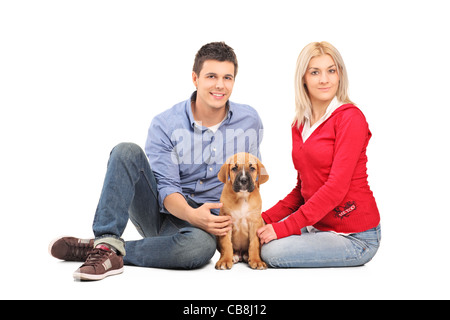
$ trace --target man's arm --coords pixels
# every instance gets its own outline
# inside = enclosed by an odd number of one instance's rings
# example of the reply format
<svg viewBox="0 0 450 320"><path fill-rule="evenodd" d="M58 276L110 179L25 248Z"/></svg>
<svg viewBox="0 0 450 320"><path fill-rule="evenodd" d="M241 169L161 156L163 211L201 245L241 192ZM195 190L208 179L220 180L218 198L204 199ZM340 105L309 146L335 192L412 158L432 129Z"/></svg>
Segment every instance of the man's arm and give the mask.
<svg viewBox="0 0 450 320"><path fill-rule="evenodd" d="M206 203L198 208L192 208L186 201L183 195L179 193L173 193L164 198L164 206L169 212L178 218L188 222L194 226L202 229L211 234L218 236L225 236L231 229L232 222L230 216L218 216L212 215L210 211L212 209L219 208L223 205L220 203Z"/></svg>

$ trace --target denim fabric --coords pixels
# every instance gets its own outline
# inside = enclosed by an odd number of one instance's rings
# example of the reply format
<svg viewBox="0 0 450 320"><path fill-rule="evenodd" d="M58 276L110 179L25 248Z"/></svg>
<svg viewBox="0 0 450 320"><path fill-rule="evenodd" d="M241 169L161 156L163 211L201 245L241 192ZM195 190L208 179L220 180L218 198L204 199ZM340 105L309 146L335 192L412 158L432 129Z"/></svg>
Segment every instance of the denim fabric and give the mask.
<svg viewBox="0 0 450 320"><path fill-rule="evenodd" d="M173 216L160 212L156 182L148 160L143 150L137 145L130 143L123 143L116 146L111 152L104 183L99 202L94 219L93 228L96 243L104 242L113 245L124 257L124 263L137 266L180 269L190 269L200 267L208 262L214 254L216 249L216 237ZM136 241L124 241L121 237L129 219L133 222L138 231L144 238ZM190 205L195 207L200 205L189 200Z"/></svg>
<svg viewBox="0 0 450 320"><path fill-rule="evenodd" d="M261 253L262 258L270 267L277 268L300 268L343 267L360 266L365 264L371 260L375 255L378 249L381 239L381 229L378 225L377 227L366 231L345 236L331 232L318 232L308 233L306 228L302 229L302 235L296 235L272 241L262 246Z"/></svg>

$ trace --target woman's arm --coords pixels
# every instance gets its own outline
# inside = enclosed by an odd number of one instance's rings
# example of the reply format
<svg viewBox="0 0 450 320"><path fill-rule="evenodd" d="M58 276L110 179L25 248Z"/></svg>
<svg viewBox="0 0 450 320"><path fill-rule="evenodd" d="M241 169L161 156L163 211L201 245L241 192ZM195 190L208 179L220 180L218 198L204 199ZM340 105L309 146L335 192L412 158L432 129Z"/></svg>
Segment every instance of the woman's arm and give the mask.
<svg viewBox="0 0 450 320"><path fill-rule="evenodd" d="M263 218L266 223L272 223L277 222L281 220L296 211L300 206L304 204L304 200L301 194L301 181L298 173L297 176L297 184L293 190L282 200L280 200L276 205L261 214Z"/></svg>
<svg viewBox="0 0 450 320"><path fill-rule="evenodd" d="M342 202L349 190L354 171L361 156L361 153L367 144L370 134L367 123L362 113L357 109L352 109L351 111L345 112L339 122L336 122L336 135L333 161L329 176L324 185L302 206L298 210L283 221L273 224L274 230L278 238L282 238L295 234L301 234L300 229L306 226L315 224Z"/></svg>

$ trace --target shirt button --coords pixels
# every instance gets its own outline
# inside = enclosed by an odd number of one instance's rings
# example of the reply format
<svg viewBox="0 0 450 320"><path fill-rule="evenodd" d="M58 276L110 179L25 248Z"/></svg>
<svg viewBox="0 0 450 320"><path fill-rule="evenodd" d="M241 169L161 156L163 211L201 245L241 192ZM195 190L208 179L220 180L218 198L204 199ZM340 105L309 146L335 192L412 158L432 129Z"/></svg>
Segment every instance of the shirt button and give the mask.
<svg viewBox="0 0 450 320"><path fill-rule="evenodd" d="M191 194L192 199L194 196L194 194Z"/></svg>
<svg viewBox="0 0 450 320"><path fill-rule="evenodd" d="M199 184L202 185L203 183L203 181L200 181Z"/></svg>
<svg viewBox="0 0 450 320"><path fill-rule="evenodd" d="M211 167L210 166L209 171L212 171L214 169Z"/></svg>

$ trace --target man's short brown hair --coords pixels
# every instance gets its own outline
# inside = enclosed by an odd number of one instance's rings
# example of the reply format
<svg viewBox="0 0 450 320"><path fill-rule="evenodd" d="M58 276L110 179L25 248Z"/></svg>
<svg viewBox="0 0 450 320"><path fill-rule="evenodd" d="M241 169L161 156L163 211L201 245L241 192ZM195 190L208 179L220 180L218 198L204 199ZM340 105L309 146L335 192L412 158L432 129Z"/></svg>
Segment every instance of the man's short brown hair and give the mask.
<svg viewBox="0 0 450 320"><path fill-rule="evenodd" d="M235 54L233 49L224 42L213 42L207 44L200 48L196 55L193 67L193 71L198 75L199 75L204 63L206 60L227 61L234 63L234 76L236 77L238 69L238 65L237 58Z"/></svg>

